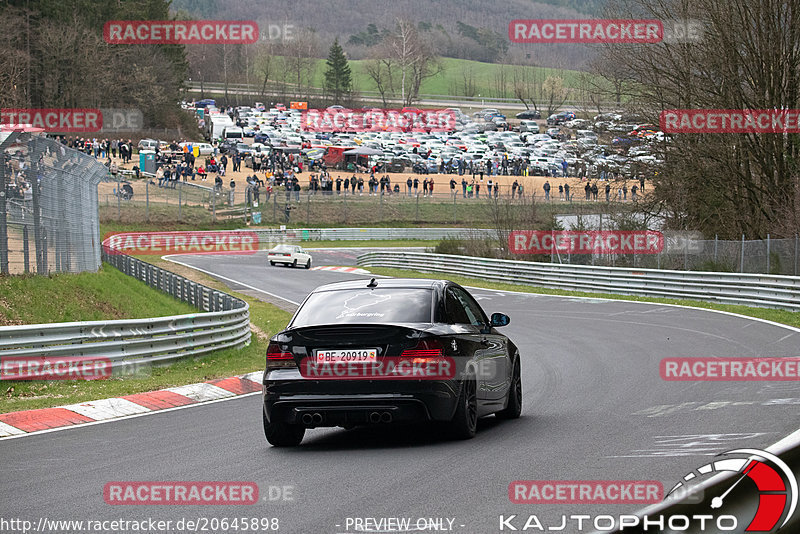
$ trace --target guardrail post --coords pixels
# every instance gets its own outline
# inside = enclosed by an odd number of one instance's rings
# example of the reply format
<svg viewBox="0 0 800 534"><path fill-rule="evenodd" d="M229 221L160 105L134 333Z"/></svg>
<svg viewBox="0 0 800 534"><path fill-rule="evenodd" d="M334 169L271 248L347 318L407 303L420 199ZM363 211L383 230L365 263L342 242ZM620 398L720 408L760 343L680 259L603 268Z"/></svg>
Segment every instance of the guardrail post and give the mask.
<svg viewBox="0 0 800 534"><path fill-rule="evenodd" d="M740 273L744 273L744 256L745 240L745 236L746 235L742 234L741 242L741 246L740 267Z"/></svg>

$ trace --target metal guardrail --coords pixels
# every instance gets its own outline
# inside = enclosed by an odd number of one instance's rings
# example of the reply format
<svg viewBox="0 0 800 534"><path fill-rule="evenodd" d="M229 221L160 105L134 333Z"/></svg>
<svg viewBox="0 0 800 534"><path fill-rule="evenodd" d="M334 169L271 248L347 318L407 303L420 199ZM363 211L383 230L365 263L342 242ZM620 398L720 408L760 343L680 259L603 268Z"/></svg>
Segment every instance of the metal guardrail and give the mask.
<svg viewBox="0 0 800 534"><path fill-rule="evenodd" d="M486 235L494 235L495 231L486 229L446 228L303 228L282 230L278 229L268 229L251 228L247 230L257 234L261 243L293 241L348 240L358 241L367 240L440 240L448 237L455 238L482 237Z"/></svg>
<svg viewBox="0 0 800 534"><path fill-rule="evenodd" d="M454 95L422 93L418 95L417 103L440 103L448 105L454 103L461 103L475 107L498 106L525 109L523 103L517 98L511 97ZM257 96L262 94L269 95L280 95L279 88L270 85L264 92L260 84L254 84L228 83L227 88L227 94L243 94ZM222 82L200 82L187 80L185 83L188 91L195 93L205 92L218 94L226 92L226 84ZM571 107L591 109L597 109L598 103L594 102L577 100L566 100L561 107ZM380 91L370 90L359 90L358 94L362 100L373 101L382 101ZM323 90L316 88L304 88L300 91L305 97L316 98L322 98L326 96ZM620 104L613 101L603 101L598 105L603 109L615 110L620 108ZM386 95L386 102L402 103L402 99L397 95ZM549 103L545 100L540 100L536 102L538 109L547 109ZM284 94L291 95L296 93L291 85L287 85L284 89Z"/></svg>
<svg viewBox="0 0 800 534"><path fill-rule="evenodd" d="M0 360L27 358L82 358L109 362L113 370L127 371L138 367L201 354L224 348L244 346L250 342L249 305L242 300L130 256L103 252L103 260L124 273L199 309L202 313L143 319L59 323L0 327Z"/></svg>
<svg viewBox="0 0 800 534"><path fill-rule="evenodd" d="M438 254L382 251L362 254L358 258L358 265L366 267L381 267L409 269L425 272L452 274L494 281L568 290L610 293L651 297L689 299L800 311L800 277L773 275L661 270L575 265L565 265Z"/></svg>

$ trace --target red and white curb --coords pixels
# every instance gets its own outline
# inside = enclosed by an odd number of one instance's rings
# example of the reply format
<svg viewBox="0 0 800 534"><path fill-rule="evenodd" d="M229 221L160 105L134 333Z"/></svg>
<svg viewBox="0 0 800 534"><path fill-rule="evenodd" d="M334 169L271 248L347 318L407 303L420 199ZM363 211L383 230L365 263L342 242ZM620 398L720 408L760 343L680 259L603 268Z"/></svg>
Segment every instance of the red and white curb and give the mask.
<svg viewBox="0 0 800 534"><path fill-rule="evenodd" d="M315 267L312 267L311 270L319 270L341 272L349 273L354 274L371 274L367 270L360 268L356 267L338 266L319 266Z"/></svg>
<svg viewBox="0 0 800 534"><path fill-rule="evenodd" d="M38 409L0 414L0 439L84 424L106 421L115 419L221 400L261 391L263 371L248 374L160 390L58 407Z"/></svg>

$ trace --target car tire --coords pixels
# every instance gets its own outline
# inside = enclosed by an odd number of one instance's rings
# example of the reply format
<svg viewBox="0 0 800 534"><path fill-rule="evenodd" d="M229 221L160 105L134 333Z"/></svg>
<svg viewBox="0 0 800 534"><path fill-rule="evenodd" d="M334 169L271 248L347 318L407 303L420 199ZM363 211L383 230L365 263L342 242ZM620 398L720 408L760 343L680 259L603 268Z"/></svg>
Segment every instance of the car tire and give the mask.
<svg viewBox="0 0 800 534"><path fill-rule="evenodd" d="M305 269L309 270L311 267L311 259L309 259L305 265Z"/></svg>
<svg viewBox="0 0 800 534"><path fill-rule="evenodd" d="M292 267L295 268L297 267L297 260L295 259L292 264Z"/></svg>
<svg viewBox="0 0 800 534"><path fill-rule="evenodd" d="M477 383L474 377L468 377L462 384L461 392L458 398L458 404L453 418L449 424L449 433L452 439L461 440L471 439L476 435L477 429Z"/></svg>
<svg viewBox="0 0 800 534"><path fill-rule="evenodd" d="M520 417L522 409L522 394L521 367L519 355L517 355L514 361L512 374L511 385L508 398L508 403L505 409L495 414L497 418L505 420L516 419Z"/></svg>
<svg viewBox="0 0 800 534"><path fill-rule="evenodd" d="M277 264L273 261L271 261L269 262L271 266L275 266Z"/></svg>
<svg viewBox="0 0 800 534"><path fill-rule="evenodd" d="M262 414L264 431L266 439L273 447L293 447L300 444L305 434L305 428L299 425L295 425L279 422L268 422L265 411Z"/></svg>

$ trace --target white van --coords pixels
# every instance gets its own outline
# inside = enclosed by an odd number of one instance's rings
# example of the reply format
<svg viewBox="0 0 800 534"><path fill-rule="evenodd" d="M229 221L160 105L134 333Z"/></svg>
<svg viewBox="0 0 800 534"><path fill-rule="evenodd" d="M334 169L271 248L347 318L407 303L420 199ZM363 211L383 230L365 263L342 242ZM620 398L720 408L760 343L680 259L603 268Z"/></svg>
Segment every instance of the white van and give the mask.
<svg viewBox="0 0 800 534"><path fill-rule="evenodd" d="M228 126L223 130L222 137L223 142L225 141L229 141L244 142L244 136L243 129L239 127L233 126Z"/></svg>

